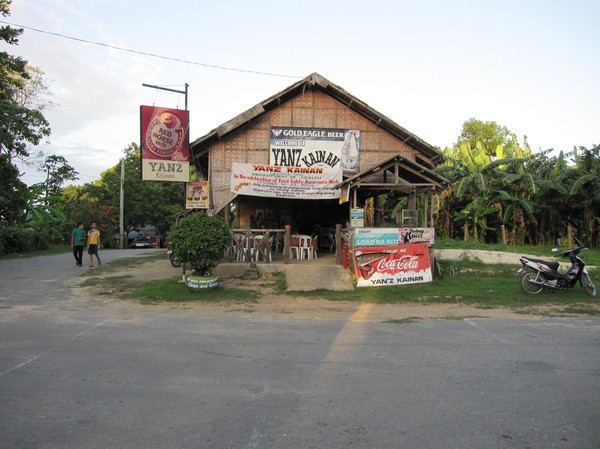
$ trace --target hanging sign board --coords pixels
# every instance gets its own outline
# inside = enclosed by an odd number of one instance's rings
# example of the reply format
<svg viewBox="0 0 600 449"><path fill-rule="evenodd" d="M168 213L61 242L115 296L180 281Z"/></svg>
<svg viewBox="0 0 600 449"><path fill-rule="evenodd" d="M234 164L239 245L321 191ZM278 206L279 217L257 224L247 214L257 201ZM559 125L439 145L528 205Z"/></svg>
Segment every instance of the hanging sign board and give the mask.
<svg viewBox="0 0 600 449"><path fill-rule="evenodd" d="M148 106L140 106L141 122L141 148L142 180L155 181L189 182L189 168L190 152L188 139L189 121L189 111Z"/></svg>
<svg viewBox="0 0 600 449"><path fill-rule="evenodd" d="M389 246L357 248L353 252L355 272L358 287L388 286L432 282L433 278L428 247L425 243L416 244Z"/></svg>
<svg viewBox="0 0 600 449"><path fill-rule="evenodd" d="M294 167L341 167L344 173L359 173L360 130L325 128L272 127L270 135L270 165Z"/></svg>
<svg viewBox="0 0 600 449"><path fill-rule="evenodd" d="M209 205L208 188L208 181L199 181L195 182L190 182L186 183L186 209L208 209Z"/></svg>
<svg viewBox="0 0 600 449"><path fill-rule="evenodd" d="M389 246L413 243L426 243L432 247L435 243L435 228L415 228L401 227L399 228L364 228L356 229L354 233L354 247L382 246Z"/></svg>
<svg viewBox="0 0 600 449"><path fill-rule="evenodd" d="M362 208L352 208L351 211L351 217L350 226L353 228L360 228L364 226L364 209Z"/></svg>

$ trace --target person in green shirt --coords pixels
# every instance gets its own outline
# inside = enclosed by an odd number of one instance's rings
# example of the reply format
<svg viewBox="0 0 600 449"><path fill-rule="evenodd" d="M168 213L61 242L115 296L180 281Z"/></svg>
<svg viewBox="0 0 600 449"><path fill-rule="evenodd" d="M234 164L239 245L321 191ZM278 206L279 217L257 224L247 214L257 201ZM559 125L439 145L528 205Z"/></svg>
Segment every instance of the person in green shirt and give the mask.
<svg viewBox="0 0 600 449"><path fill-rule="evenodd" d="M82 267L82 263L83 249L85 245L87 236L82 223L78 223L77 228L72 231L71 240L71 248L73 252L74 257L76 261L76 266Z"/></svg>

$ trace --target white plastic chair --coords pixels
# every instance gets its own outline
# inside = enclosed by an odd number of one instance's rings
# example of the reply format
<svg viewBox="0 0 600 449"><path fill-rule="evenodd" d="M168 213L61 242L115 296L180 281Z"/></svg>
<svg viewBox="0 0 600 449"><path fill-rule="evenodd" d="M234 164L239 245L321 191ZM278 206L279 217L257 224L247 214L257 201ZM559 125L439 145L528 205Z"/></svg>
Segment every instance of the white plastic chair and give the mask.
<svg viewBox="0 0 600 449"><path fill-rule="evenodd" d="M305 258L309 260L313 258L312 249L312 240L310 236L306 235L300 235L299 238L299 246L300 258L301 260Z"/></svg>
<svg viewBox="0 0 600 449"><path fill-rule="evenodd" d="M318 252L318 237L319 236L315 235L311 237L311 247L310 252L312 257L311 258L317 259L318 257L317 250Z"/></svg>
<svg viewBox="0 0 600 449"><path fill-rule="evenodd" d="M258 236L255 237L255 243L254 247L252 251L252 261L259 261L261 257L264 261L271 262L271 248L273 239L272 235L270 238L268 231L265 235L258 238Z"/></svg>
<svg viewBox="0 0 600 449"><path fill-rule="evenodd" d="M301 257L300 249L299 244L299 240L300 236L298 235L292 235L290 238L290 257L293 258L300 259Z"/></svg>
<svg viewBox="0 0 600 449"><path fill-rule="evenodd" d="M237 262L241 262L245 260L247 255L245 250L244 243L244 235L237 232L234 236L234 257Z"/></svg>

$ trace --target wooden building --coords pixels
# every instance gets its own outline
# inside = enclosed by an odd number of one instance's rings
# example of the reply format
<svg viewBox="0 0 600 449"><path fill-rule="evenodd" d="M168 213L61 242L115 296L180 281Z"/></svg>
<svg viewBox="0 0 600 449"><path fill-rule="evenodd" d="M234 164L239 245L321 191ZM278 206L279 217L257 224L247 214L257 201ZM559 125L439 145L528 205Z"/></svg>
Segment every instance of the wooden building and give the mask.
<svg viewBox="0 0 600 449"><path fill-rule="evenodd" d="M233 228L248 229L256 226L279 229L288 224L296 231L308 233L314 225L331 228L340 223L349 223L350 209L363 207L365 199L392 190L403 192L411 199L408 208L414 207L414 195L424 192L439 192L449 185L448 181L431 170L444 159L442 155L433 147L360 100L318 74L313 73L192 142L192 161L209 183L210 201L209 212L216 213L223 210L231 219ZM348 201L343 202L338 199L305 199L279 198L237 194L231 190L232 167L235 163L273 165L272 131L278 127L313 130L351 130L359 136L358 155L354 172L345 172L337 186ZM432 225L427 217L424 222L411 225L427 226ZM430 217L431 208L424 216Z"/></svg>

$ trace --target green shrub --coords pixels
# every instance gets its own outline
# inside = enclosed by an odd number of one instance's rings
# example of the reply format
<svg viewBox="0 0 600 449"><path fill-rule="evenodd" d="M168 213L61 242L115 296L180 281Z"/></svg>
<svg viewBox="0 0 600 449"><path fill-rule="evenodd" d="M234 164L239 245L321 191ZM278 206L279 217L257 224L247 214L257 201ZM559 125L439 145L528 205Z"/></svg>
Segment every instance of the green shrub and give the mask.
<svg viewBox="0 0 600 449"><path fill-rule="evenodd" d="M201 276L210 275L212 270L223 256L223 251L230 245L232 240L229 226L223 219L217 216L210 216L203 211L197 211L181 219L167 235L172 250L183 262L189 265Z"/></svg>
<svg viewBox="0 0 600 449"><path fill-rule="evenodd" d="M0 253L6 254L27 252L36 250L47 249L48 247L48 243L47 239L43 234L30 228L19 225L5 225L0 226Z"/></svg>

